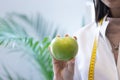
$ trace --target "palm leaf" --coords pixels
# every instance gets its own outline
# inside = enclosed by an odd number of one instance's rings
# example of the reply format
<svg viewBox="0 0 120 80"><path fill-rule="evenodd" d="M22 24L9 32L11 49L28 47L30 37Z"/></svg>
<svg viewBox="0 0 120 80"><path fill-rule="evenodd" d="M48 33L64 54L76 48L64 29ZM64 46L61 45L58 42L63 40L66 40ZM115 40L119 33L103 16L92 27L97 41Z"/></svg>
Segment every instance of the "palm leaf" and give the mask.
<svg viewBox="0 0 120 80"><path fill-rule="evenodd" d="M12 50L18 52L17 48L18 49L19 48L25 53L24 56L25 54L26 56L26 50L27 52L28 53L30 54L27 54L28 55L32 56L34 59L38 64L38 68L36 68L40 71L40 75L41 73L43 77L44 75L45 80L52 80L53 78L52 62L52 60L50 56L50 54L48 50L48 45L49 47L50 42L48 38L45 38L43 41L39 42L41 41L36 41L32 38L17 38L19 39L14 39L14 43L12 40L4 40L4 42L2 42L2 45L7 45L7 48L11 48L15 50ZM16 45L15 47L11 47L14 45ZM10 53L12 53L11 51Z"/></svg>
<svg viewBox="0 0 120 80"><path fill-rule="evenodd" d="M48 50L48 47L52 38L55 37L58 32L58 28L53 27L53 24L48 25L41 16L41 15L38 14L36 17L29 17L25 15L13 13L14 14L8 14L8 16L4 18L0 18L0 45L4 46L11 49L11 50L10 54L13 51L17 53L19 48L21 50L22 50L24 54L23 56L25 55L29 55L33 57L38 66L36 66L39 71L41 75L42 76L43 76L45 80L53 80L52 60L50 56L50 54ZM32 63L33 65L36 63ZM18 75L19 77L19 74Z"/></svg>
<svg viewBox="0 0 120 80"><path fill-rule="evenodd" d="M30 35L30 36L38 39L38 40L42 40L46 37L54 38L56 35L57 34L59 34L57 33L61 34L63 33L60 33L59 28L60 27L53 25L55 24L49 23L39 14L32 16L27 16L22 14L12 13L13 14L8 14L7 19L8 17L9 21L15 24L18 24L14 26L16 26L23 27L26 31L28 35L29 34L33 33L32 34L32 36ZM27 28L29 30L26 30Z"/></svg>

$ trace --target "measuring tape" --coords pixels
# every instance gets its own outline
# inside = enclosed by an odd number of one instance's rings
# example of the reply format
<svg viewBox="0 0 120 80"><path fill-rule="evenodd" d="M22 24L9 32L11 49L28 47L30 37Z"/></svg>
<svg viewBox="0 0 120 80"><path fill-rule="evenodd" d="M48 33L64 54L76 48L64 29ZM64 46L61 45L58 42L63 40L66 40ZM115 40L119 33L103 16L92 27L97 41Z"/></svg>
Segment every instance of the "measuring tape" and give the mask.
<svg viewBox="0 0 120 80"><path fill-rule="evenodd" d="M94 44L93 44L92 55L91 55L90 65L89 66L88 80L94 80L94 70L95 70L96 54L97 53L97 46L98 46L98 37L100 36L98 35L95 37ZM102 25L103 19L101 19L98 25L99 25L99 28ZM98 33L99 34L99 33Z"/></svg>

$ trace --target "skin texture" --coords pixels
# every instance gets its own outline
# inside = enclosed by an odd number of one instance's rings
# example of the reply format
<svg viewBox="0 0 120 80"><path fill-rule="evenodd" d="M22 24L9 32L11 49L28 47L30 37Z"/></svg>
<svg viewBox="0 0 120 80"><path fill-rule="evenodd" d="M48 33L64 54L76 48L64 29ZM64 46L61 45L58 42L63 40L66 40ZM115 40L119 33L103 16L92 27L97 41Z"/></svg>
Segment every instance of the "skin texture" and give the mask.
<svg viewBox="0 0 120 80"><path fill-rule="evenodd" d="M109 8L113 18L120 18L120 0L100 0ZM114 57L117 64L118 53L116 54L114 54ZM109 38L108 37L108 39L109 39Z"/></svg>
<svg viewBox="0 0 120 80"><path fill-rule="evenodd" d="M120 8L120 0L101 0L104 4L110 8Z"/></svg>
<svg viewBox="0 0 120 80"><path fill-rule="evenodd" d="M64 62L66 61L59 61L55 59L53 59L53 63L54 75L54 80L73 80L74 70L74 61L76 60L73 59L69 61Z"/></svg>
<svg viewBox="0 0 120 80"><path fill-rule="evenodd" d="M120 18L120 0L101 0L106 6L110 8L110 11L112 15L112 17L116 18Z"/></svg>

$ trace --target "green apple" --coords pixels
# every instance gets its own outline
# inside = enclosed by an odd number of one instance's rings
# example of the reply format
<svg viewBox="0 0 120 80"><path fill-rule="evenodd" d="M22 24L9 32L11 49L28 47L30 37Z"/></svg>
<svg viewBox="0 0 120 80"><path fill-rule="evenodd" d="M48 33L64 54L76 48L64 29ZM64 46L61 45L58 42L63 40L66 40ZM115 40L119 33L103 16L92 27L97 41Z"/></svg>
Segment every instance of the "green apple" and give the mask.
<svg viewBox="0 0 120 80"><path fill-rule="evenodd" d="M77 53L78 49L78 45L76 40L74 38L67 36L65 37L57 37L53 39L50 45L50 47L51 53L54 58L58 60L67 61L75 57Z"/></svg>

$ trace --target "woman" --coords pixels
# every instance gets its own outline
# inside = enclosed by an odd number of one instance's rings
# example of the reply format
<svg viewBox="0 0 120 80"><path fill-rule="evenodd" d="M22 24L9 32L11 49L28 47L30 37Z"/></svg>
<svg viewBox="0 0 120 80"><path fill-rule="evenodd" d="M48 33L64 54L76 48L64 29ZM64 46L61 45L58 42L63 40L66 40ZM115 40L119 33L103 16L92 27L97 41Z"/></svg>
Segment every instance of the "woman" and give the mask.
<svg viewBox="0 0 120 80"><path fill-rule="evenodd" d="M96 17L96 22L90 24L83 28L79 31L76 34L77 39L79 46L79 50L77 56L73 59L67 62L60 61L53 59L54 71L54 80L120 80L120 55L117 54L120 54L119 44L120 40L120 0L94 0L95 9Z"/></svg>

